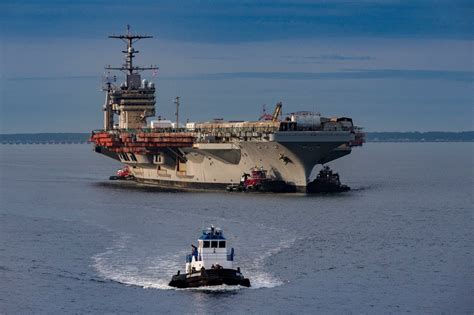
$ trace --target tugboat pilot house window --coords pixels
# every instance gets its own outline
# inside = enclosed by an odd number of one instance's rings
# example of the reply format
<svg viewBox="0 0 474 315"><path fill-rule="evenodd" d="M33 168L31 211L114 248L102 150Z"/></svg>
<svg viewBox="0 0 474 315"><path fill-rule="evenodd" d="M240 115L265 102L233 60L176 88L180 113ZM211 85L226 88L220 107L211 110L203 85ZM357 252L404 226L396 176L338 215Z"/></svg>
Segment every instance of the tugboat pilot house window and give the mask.
<svg viewBox="0 0 474 315"><path fill-rule="evenodd" d="M203 241L203 248L225 248L226 246L226 242L224 241Z"/></svg>

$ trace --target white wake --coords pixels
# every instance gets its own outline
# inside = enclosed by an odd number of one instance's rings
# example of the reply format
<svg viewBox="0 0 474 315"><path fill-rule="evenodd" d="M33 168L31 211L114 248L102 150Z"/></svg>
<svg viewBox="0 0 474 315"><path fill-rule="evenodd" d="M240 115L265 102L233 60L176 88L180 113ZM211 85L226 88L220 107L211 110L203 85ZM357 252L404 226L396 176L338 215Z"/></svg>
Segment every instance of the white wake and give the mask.
<svg viewBox="0 0 474 315"><path fill-rule="evenodd" d="M225 291L241 289L241 286L218 286L182 289L177 289L169 286L168 284L172 276L178 271L184 269L184 257L188 252L184 250L175 253L155 255L145 255L135 252L131 235L123 235L110 247L105 251L92 257L93 261L93 266L103 278L118 282L123 284L163 290L170 290ZM240 266L245 276L250 279L251 285L250 289L271 288L282 285L284 281L276 276L266 268L265 264L272 256L289 247L295 242L296 238L287 238L272 247L266 245L264 250L260 249L256 250L258 254L252 257L250 253L237 262L236 266ZM288 233L280 231L272 231L265 238L271 239L277 235L285 235L288 237Z"/></svg>

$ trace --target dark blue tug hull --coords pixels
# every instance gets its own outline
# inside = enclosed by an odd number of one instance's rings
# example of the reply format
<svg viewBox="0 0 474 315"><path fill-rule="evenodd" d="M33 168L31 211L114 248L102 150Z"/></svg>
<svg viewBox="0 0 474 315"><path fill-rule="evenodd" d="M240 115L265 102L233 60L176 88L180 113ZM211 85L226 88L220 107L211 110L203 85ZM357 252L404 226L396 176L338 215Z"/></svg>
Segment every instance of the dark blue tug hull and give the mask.
<svg viewBox="0 0 474 315"><path fill-rule="evenodd" d="M333 183L318 181L316 180L307 184L307 193L336 193L345 192L350 190L350 187L346 185Z"/></svg>
<svg viewBox="0 0 474 315"><path fill-rule="evenodd" d="M250 283L249 279L245 278L238 270L230 269L208 269L188 274L178 274L173 276L169 284L170 286L180 288L188 288L205 286L228 285L239 285L247 287L250 287Z"/></svg>

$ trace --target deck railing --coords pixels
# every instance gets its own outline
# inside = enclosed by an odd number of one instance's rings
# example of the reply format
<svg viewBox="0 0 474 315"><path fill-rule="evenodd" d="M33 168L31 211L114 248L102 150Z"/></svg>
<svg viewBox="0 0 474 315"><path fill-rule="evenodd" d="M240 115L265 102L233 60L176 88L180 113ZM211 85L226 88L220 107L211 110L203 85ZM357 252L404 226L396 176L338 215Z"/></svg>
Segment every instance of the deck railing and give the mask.
<svg viewBox="0 0 474 315"><path fill-rule="evenodd" d="M209 253L207 254L202 254L198 255L196 261L201 261L204 259L214 259L232 261L234 260L234 256L231 252L231 254L223 253ZM192 259L193 255L191 254L187 255L186 256L186 262L188 263L192 262Z"/></svg>

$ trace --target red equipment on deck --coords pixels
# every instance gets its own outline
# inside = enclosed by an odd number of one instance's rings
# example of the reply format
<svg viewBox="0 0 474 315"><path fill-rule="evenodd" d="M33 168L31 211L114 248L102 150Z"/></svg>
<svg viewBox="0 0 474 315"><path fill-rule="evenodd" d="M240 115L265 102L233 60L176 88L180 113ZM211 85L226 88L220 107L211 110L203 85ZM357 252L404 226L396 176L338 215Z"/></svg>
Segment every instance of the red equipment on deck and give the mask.
<svg viewBox="0 0 474 315"><path fill-rule="evenodd" d="M104 147L113 152L122 153L136 153L143 154L155 152L157 148L168 147L172 147L176 148L183 147L192 147L194 140L194 136L192 133L184 132L146 132L142 131L136 132L125 132L127 131L113 132L101 131L92 133L90 140L98 146Z"/></svg>

